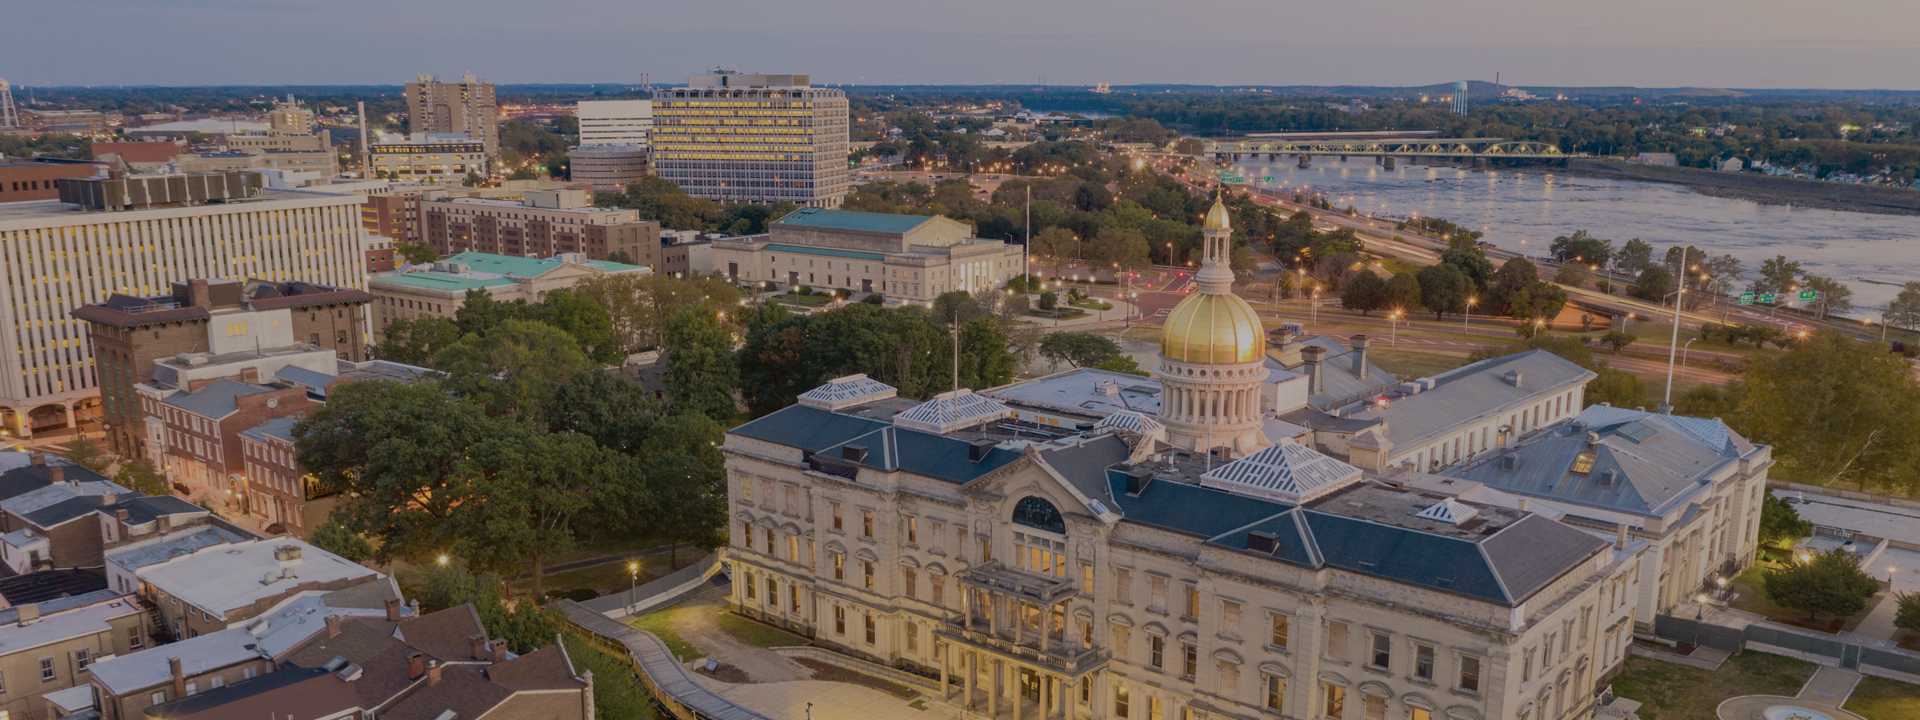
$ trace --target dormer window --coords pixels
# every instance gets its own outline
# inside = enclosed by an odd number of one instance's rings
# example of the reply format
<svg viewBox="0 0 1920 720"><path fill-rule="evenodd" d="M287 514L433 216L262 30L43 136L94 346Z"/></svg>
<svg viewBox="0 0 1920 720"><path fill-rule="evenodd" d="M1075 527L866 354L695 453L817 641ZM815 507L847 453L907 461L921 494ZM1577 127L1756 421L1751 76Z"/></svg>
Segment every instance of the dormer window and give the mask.
<svg viewBox="0 0 1920 720"><path fill-rule="evenodd" d="M1582 452L1576 456L1570 469L1570 472L1578 474L1586 474L1591 472L1596 461L1596 455L1591 452Z"/></svg>

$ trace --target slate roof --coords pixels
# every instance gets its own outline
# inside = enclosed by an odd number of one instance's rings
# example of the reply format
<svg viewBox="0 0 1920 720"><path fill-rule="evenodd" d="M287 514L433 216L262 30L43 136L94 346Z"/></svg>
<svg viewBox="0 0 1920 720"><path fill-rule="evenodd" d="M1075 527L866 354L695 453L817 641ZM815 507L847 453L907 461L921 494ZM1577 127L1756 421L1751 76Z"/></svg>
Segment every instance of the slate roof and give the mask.
<svg viewBox="0 0 1920 720"><path fill-rule="evenodd" d="M1106 469L1127 460L1132 450L1118 435L1106 433L1084 441L1064 446L1051 444L1040 447L1039 454L1042 462L1051 467L1084 496L1101 502L1110 511L1117 510L1106 476Z"/></svg>
<svg viewBox="0 0 1920 720"><path fill-rule="evenodd" d="M907 233L929 221L931 216L860 212L841 210L805 208L778 220L778 224L800 226L889 233Z"/></svg>
<svg viewBox="0 0 1920 720"><path fill-rule="evenodd" d="M223 378L204 386L200 390L188 393L178 393L166 398L163 403L197 415L218 420L236 411L238 396L269 392L270 388Z"/></svg>
<svg viewBox="0 0 1920 720"><path fill-rule="evenodd" d="M816 457L829 465L856 466L885 471L903 471L958 483L968 482L1019 459L1020 452L997 447L991 449L978 461L971 459L971 443L960 439L900 427L884 426L863 435L857 436L820 452ZM868 453L863 461L845 460L842 448L852 445L864 447Z"/></svg>
<svg viewBox="0 0 1920 720"><path fill-rule="evenodd" d="M1664 515L1693 497L1702 480L1757 448L1719 421L1597 406L1503 451L1488 454L1466 465L1445 471L1445 475L1479 482L1502 490L1647 515ZM1590 454L1593 462L1588 472L1573 472L1581 454ZM1636 433L1640 441L1627 433L1639 428L1652 431Z"/></svg>
<svg viewBox="0 0 1920 720"><path fill-rule="evenodd" d="M339 377L293 365L289 365L273 372L275 377L282 381L307 387L313 392L324 395L326 388Z"/></svg>
<svg viewBox="0 0 1920 720"><path fill-rule="evenodd" d="M51 485L49 465L27 465L0 473L0 500L11 500ZM77 478L83 481L107 481L104 477L80 467L49 458L47 462L61 465L63 476L70 478Z"/></svg>
<svg viewBox="0 0 1920 720"><path fill-rule="evenodd" d="M104 576L77 569L49 570L0 579L0 597L4 597L8 604L14 606L30 603L39 603L64 598L87 595L108 590L108 583ZM52 610L42 608L46 613Z"/></svg>
<svg viewBox="0 0 1920 720"><path fill-rule="evenodd" d="M1204 538L1211 538L1287 511L1291 506L1170 480L1154 480L1136 497L1126 495L1127 474L1117 470L1107 470L1108 495L1128 521Z"/></svg>
<svg viewBox="0 0 1920 720"><path fill-rule="evenodd" d="M1301 351L1307 346L1321 347L1327 351L1321 366L1321 378L1322 392L1309 394L1309 402L1313 407L1323 410L1344 405L1356 398L1388 389L1399 384L1399 380L1376 364L1368 362L1369 374L1365 380L1354 372L1351 350L1334 339L1324 335L1291 338L1284 347L1276 347L1269 343L1267 368L1307 374Z"/></svg>
<svg viewBox="0 0 1920 720"><path fill-rule="evenodd" d="M241 436L264 443L273 438L279 439L289 443L293 442L292 429L300 420L289 416L283 416L268 421L257 426L240 432Z"/></svg>
<svg viewBox="0 0 1920 720"><path fill-rule="evenodd" d="M1353 415L1356 420L1381 420L1386 422L1386 434L1397 450L1411 450L1423 442L1478 418L1496 415L1592 378L1594 373L1544 350L1535 350L1478 362L1433 376L1434 388L1408 396L1396 396L1384 407L1374 406ZM1514 371L1521 373L1518 387L1504 379L1505 374Z"/></svg>
<svg viewBox="0 0 1920 720"><path fill-rule="evenodd" d="M809 452L819 452L888 425L887 423L800 405L793 405L729 430L728 434L735 435L800 449Z"/></svg>

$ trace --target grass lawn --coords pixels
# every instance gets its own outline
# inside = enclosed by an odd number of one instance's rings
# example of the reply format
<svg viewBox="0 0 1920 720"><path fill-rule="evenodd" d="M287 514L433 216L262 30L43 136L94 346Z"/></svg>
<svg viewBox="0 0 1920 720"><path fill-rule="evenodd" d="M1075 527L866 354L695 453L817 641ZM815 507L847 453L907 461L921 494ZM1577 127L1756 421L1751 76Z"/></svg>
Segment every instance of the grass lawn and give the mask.
<svg viewBox="0 0 1920 720"><path fill-rule="evenodd" d="M1920 686L1873 676L1863 676L1842 708L1870 720L1920 720Z"/></svg>
<svg viewBox="0 0 1920 720"><path fill-rule="evenodd" d="M1635 656L1627 657L1623 671L1611 680L1615 694L1645 703L1637 713L1642 720L1686 720L1715 717L1715 708L1723 701L1732 697L1756 694L1794 696L1817 668L1813 663L1777 655L1750 651L1731 657L1717 672Z"/></svg>
<svg viewBox="0 0 1920 720"><path fill-rule="evenodd" d="M1776 605L1765 597L1762 578L1765 569L1757 565L1749 568L1734 579L1736 591L1740 593L1740 598L1729 605L1733 608L1762 615L1771 618L1782 618L1806 623L1807 613ZM1877 603L1886 600L1885 596L1877 596L1870 599L1863 611L1848 619L1843 629L1850 629L1860 623L1873 609ZM1824 618L1821 622L1832 619Z"/></svg>
<svg viewBox="0 0 1920 720"><path fill-rule="evenodd" d="M716 617L716 624L742 643L754 647L765 648L807 645L808 641L804 638L765 624L728 612L722 611Z"/></svg>
<svg viewBox="0 0 1920 720"><path fill-rule="evenodd" d="M1466 365L1466 356L1437 353L1374 348L1369 350L1368 360L1397 377L1408 379L1427 377Z"/></svg>
<svg viewBox="0 0 1920 720"><path fill-rule="evenodd" d="M1078 307L1099 310L1108 310L1112 309L1112 304L1102 301L1089 299L1088 300L1075 301L1069 304Z"/></svg>
<svg viewBox="0 0 1920 720"><path fill-rule="evenodd" d="M568 633L563 636L563 645L577 672L592 671L595 717L604 720L648 720L656 716L650 695L635 677L633 667L624 658L578 634Z"/></svg>
<svg viewBox="0 0 1920 720"><path fill-rule="evenodd" d="M612 561L585 568L549 574L543 582L544 590L568 590L580 588L592 588L604 595L628 589L633 583L627 567L629 560L617 559ZM654 578L670 573L667 555L657 555L640 559L639 583L643 584ZM515 580L513 586L516 592L526 592L532 589L532 579Z"/></svg>
<svg viewBox="0 0 1920 720"><path fill-rule="evenodd" d="M681 611L677 606L671 606L631 620L629 624L633 627L651 633L662 640L677 659L683 662L689 659L705 655L694 646L680 637L672 628L674 615Z"/></svg>
<svg viewBox="0 0 1920 720"><path fill-rule="evenodd" d="M774 299L779 301L813 305L823 305L833 301L832 296L807 295L789 294L776 295Z"/></svg>

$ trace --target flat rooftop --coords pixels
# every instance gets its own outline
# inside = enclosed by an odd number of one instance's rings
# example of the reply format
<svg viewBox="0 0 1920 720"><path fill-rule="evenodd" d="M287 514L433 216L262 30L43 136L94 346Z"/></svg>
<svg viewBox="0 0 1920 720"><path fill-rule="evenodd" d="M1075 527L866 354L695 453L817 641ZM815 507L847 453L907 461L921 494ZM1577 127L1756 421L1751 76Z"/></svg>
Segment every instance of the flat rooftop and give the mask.
<svg viewBox="0 0 1920 720"><path fill-rule="evenodd" d="M282 593L301 583L319 583L384 575L304 542L289 538L270 538L202 548L190 554L175 557L147 567L138 572L141 580L182 600L224 619L227 612ZM301 559L283 562L275 559L275 550L287 546L298 547L301 552ZM262 581L268 572L277 576L271 583ZM283 569L292 571L288 577L278 577Z"/></svg>
<svg viewBox="0 0 1920 720"><path fill-rule="evenodd" d="M1792 501L1800 517L1816 525L1844 529L1871 536L1920 545L1920 510L1866 500L1859 500L1831 495L1772 489L1772 495Z"/></svg>
<svg viewBox="0 0 1920 720"><path fill-rule="evenodd" d="M52 200L0 203L0 222L19 220L42 220L52 218L69 218L77 222L106 222L139 219L138 213L160 212L187 213L244 211L247 207L265 202L311 200L318 198L351 198L354 205L364 201L360 196L328 192L262 188L260 197L230 202L213 202L187 207L138 208L124 211L81 210L79 206Z"/></svg>
<svg viewBox="0 0 1920 720"><path fill-rule="evenodd" d="M985 391L981 393L1010 405L1097 417L1103 417L1125 410L1138 412L1149 417L1158 417L1161 386L1157 379L1092 368L1080 368Z"/></svg>

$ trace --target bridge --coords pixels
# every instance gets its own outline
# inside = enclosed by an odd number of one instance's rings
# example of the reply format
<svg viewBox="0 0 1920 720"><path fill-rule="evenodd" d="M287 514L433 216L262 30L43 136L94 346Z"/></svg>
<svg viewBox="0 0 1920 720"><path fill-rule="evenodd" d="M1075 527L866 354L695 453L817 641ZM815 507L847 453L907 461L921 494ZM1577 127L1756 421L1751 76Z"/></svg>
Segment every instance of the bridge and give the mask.
<svg viewBox="0 0 1920 720"><path fill-rule="evenodd" d="M1428 157L1473 159L1477 164L1488 159L1562 159L1566 157L1557 146L1544 142L1511 140L1504 138L1447 138L1412 136L1388 137L1323 137L1316 138L1252 138L1241 140L1203 140L1201 154L1221 159L1238 160L1245 156L1269 155L1270 159L1283 155L1297 155L1303 168L1311 155L1377 155L1390 163L1392 158L1403 157L1413 158Z"/></svg>

